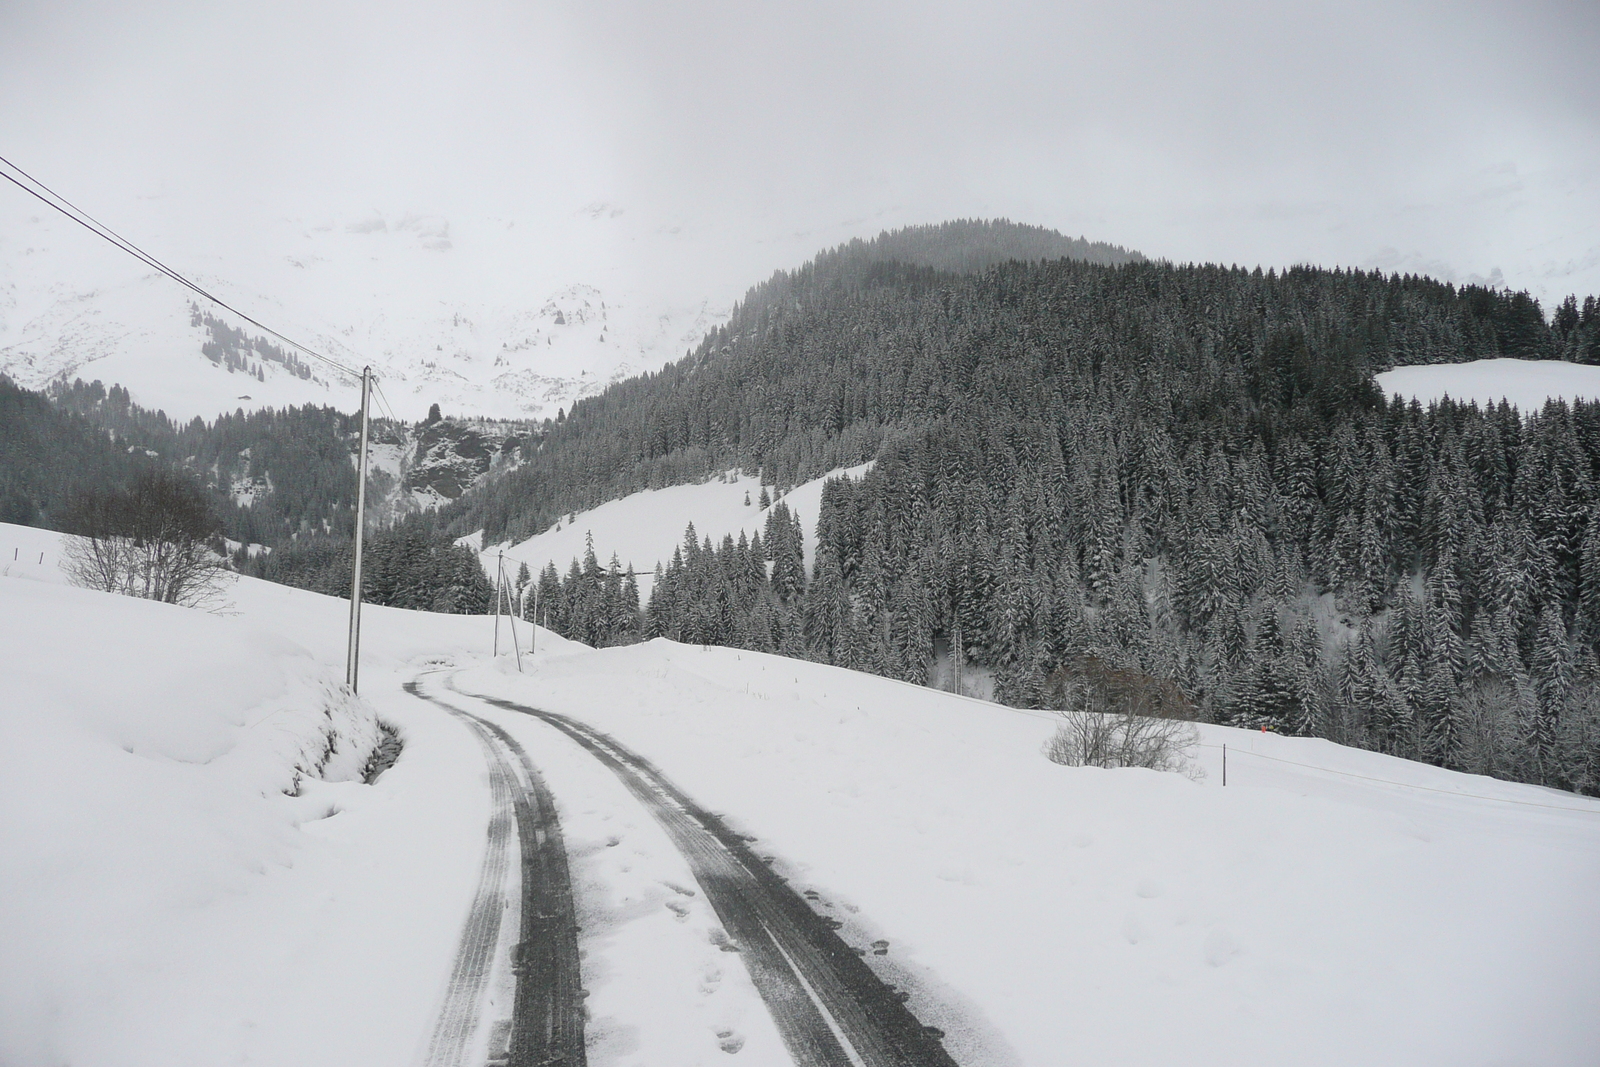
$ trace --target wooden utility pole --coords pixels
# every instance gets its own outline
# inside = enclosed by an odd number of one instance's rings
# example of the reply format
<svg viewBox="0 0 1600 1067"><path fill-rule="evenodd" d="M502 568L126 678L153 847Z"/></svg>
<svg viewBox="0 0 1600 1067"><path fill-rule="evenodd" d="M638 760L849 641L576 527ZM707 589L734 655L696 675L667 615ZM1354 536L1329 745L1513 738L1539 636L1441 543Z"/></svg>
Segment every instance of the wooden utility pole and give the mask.
<svg viewBox="0 0 1600 1067"><path fill-rule="evenodd" d="M515 623L517 610L513 597L512 587L505 568L503 550L497 553L497 572L495 582L495 638L493 655L497 658L502 604L504 605L512 642L516 655L519 674L522 669L519 643L517 639Z"/></svg>
<svg viewBox="0 0 1600 1067"><path fill-rule="evenodd" d="M509 627L519 673L522 671L522 666L519 643L516 630L517 608L514 602L512 584L510 577L505 569L502 555L502 561L500 567L500 573L502 584L505 589L505 598L507 614L507 622Z"/></svg>
<svg viewBox="0 0 1600 1067"><path fill-rule="evenodd" d="M498 657L498 645L500 626L500 620L504 570L502 550L497 556L497 573L495 583L495 631L493 655Z"/></svg>
<svg viewBox="0 0 1600 1067"><path fill-rule="evenodd" d="M365 514L365 494L368 466L368 414L372 372L368 366L363 368L357 507L354 537L354 551L347 659L347 684L353 693L357 692L358 678L360 612L362 596L362 567Z"/></svg>

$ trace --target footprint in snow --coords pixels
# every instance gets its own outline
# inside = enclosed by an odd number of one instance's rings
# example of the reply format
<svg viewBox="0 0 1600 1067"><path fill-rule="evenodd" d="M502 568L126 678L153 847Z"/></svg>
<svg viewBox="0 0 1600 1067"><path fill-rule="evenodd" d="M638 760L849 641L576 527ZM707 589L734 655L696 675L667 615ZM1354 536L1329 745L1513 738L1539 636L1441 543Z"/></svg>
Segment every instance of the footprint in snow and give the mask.
<svg viewBox="0 0 1600 1067"><path fill-rule="evenodd" d="M734 1054L739 1052L745 1044L745 1038L736 1031L729 1029L717 1030L718 1047L725 1053Z"/></svg>
<svg viewBox="0 0 1600 1067"><path fill-rule="evenodd" d="M1212 967L1224 966L1243 951L1231 934L1224 929L1215 929L1207 937L1204 944L1204 953L1206 961Z"/></svg>

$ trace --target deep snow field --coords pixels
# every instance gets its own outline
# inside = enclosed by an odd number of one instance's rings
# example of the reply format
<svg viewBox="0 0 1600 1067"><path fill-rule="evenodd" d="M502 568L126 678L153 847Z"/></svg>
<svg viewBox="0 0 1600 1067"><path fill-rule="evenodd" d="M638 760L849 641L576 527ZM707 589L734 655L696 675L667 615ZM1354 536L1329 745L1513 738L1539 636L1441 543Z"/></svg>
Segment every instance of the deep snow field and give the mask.
<svg viewBox="0 0 1600 1067"><path fill-rule="evenodd" d="M614 554L624 572L631 565L636 572L642 603L649 600L657 563L664 567L684 540L687 526L693 522L698 539L710 538L715 546L726 536L763 534L769 513L780 501L772 500L767 510L758 506L762 487L757 479L730 470L704 482L638 492L566 518L523 542L487 545L481 554L487 573L496 574L496 557L503 552L511 576L515 576L517 563L526 563L534 579L551 562L564 577L573 559L582 561L591 535L599 564L605 568ZM859 478L873 466L868 463L840 469L793 488L780 499L793 514L799 514L805 533L804 554L808 569L814 557L821 496L825 481L842 476Z"/></svg>
<svg viewBox="0 0 1600 1067"><path fill-rule="evenodd" d="M1555 360L1527 360L1500 358L1458 363L1398 367L1375 377L1386 394L1415 398L1425 406L1447 396L1459 402L1475 402L1481 407L1499 404L1503 398L1526 416L1541 411L1547 399L1600 400L1600 367Z"/></svg>
<svg viewBox="0 0 1600 1067"><path fill-rule="evenodd" d="M1196 757L1205 777L1059 767L1042 756L1052 718L776 656L661 642L596 652L540 632L538 653L489 659L493 620L366 608L360 700L342 696L344 602L248 579L231 585L232 614L212 615L69 588L54 567L59 535L0 525L0 1064L11 1066L417 1063L433 1024L484 850L489 789L482 750L462 723L399 688L412 679L500 724L524 745L556 795L575 880L595 1067L788 1063L737 954L718 951L716 921L681 857L608 771L547 725L472 701L481 692L573 715L642 753L705 807L722 813L797 886L815 890L852 939L888 941L887 955L869 956L963 1064L1592 1065L1600 1042L1600 802L1459 774L1320 742L1204 726ZM379 719L399 729L407 748L371 786L359 777ZM319 777L293 773L323 756L330 731L339 738Z"/></svg>

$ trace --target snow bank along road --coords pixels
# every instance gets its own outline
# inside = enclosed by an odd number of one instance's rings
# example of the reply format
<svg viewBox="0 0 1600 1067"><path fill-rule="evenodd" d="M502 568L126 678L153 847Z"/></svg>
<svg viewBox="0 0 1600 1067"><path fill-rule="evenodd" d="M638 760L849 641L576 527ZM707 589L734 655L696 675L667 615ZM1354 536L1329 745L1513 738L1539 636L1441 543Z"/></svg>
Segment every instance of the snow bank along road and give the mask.
<svg viewBox="0 0 1600 1067"><path fill-rule="evenodd" d="M488 956L501 943L498 902L503 894L508 803L517 810L518 839L524 852L522 891L523 929L535 931L518 946L521 961L508 1046L500 1033L491 1034L490 1061L505 1047L511 1064L585 1063L571 889L562 844L550 797L521 747L499 726L462 708L476 702L532 717L562 732L611 770L660 825L687 862L747 968L794 1062L801 1067L955 1067L935 1031L922 1025L902 1001L835 932L833 921L821 916L750 850L746 841L692 801L645 760L602 733L566 717L499 698L474 696L448 684L452 695L445 699L419 681L406 686L412 694L445 707L476 730L490 761L495 810L478 898L474 903L427 1063L460 1064L481 1041L473 1038L495 963ZM521 781L527 781L536 803L516 799Z"/></svg>

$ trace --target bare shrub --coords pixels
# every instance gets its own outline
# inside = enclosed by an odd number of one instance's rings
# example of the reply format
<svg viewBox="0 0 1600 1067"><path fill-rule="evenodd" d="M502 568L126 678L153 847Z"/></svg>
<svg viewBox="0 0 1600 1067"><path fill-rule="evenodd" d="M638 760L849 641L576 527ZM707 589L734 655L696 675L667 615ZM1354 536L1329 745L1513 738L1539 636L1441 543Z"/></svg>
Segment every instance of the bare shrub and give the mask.
<svg viewBox="0 0 1600 1067"><path fill-rule="evenodd" d="M139 474L127 489L95 492L76 499L64 517L66 532L77 535L63 545L61 568L73 582L84 587L192 607L213 607L219 596L225 561L207 545L216 532L216 522L199 486L183 476L163 471L150 471Z"/></svg>
<svg viewBox="0 0 1600 1067"><path fill-rule="evenodd" d="M1047 699L1063 718L1045 751L1050 760L1069 766L1132 767L1181 772L1197 778L1202 772L1188 762L1185 751L1198 742L1194 705L1174 682L1133 671L1114 668L1094 657L1083 657L1057 670L1046 682Z"/></svg>

